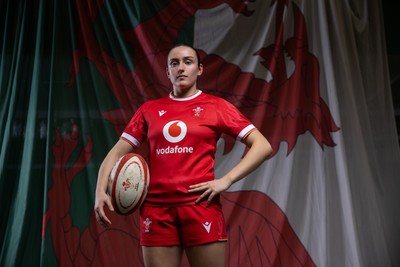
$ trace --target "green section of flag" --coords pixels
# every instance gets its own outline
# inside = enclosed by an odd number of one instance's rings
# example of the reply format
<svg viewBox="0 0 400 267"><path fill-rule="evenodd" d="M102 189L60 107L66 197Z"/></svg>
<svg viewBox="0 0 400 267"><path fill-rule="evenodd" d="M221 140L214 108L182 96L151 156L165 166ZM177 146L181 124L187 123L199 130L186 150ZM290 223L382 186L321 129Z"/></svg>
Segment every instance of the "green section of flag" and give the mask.
<svg viewBox="0 0 400 267"><path fill-rule="evenodd" d="M75 65L77 73L72 72L74 64L74 50L77 46L77 31L80 27L76 9L76 3L72 1L41 1L37 6L30 3L23 4L6 1L1 6L2 25L5 30L2 39L0 95L1 111L1 149L0 192L4 215L1 220L0 238L4 241L0 266L9 266L13 263L17 266L54 266L58 265L54 244L54 234L67 236L67 232L52 233L52 224L59 223L60 218L51 218L42 232L43 215L48 211L51 199L48 193L56 184L54 180L61 173L73 167L85 146L91 141L92 145L91 158L81 171L74 176L68 189L69 205L68 213L71 217L73 227L78 230L80 236L88 228L94 205L94 194L97 178L97 171L106 154L118 138L113 125L102 117L102 112L118 109L120 105L96 65L84 56ZM97 40L103 50L128 71L134 71L134 58L131 47L122 36L122 31L131 30L142 22L152 18L171 1L143 1L106 1L99 11L93 25ZM75 125L79 129L76 147L60 167L54 157L57 135L62 139L73 131ZM176 43L193 43L193 31L194 19L190 18L181 30Z"/></svg>

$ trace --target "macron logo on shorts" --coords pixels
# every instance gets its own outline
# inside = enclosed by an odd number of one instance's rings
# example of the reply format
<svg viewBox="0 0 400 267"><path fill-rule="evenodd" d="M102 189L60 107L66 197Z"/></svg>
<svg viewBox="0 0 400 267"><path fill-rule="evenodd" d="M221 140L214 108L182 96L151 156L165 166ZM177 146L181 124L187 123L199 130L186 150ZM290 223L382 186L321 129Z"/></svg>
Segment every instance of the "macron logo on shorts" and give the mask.
<svg viewBox="0 0 400 267"><path fill-rule="evenodd" d="M211 225L213 223L209 222L205 222L204 224L203 222L203 226L208 233L210 233Z"/></svg>

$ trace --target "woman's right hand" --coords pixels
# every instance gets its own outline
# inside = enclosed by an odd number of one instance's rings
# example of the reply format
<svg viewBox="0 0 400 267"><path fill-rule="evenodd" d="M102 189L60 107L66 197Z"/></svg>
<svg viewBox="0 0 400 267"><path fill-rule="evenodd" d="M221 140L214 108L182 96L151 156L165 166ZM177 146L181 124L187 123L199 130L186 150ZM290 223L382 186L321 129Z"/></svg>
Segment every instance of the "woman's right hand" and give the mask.
<svg viewBox="0 0 400 267"><path fill-rule="evenodd" d="M110 196L106 192L106 187L107 189L109 175L113 167L119 158L124 155L132 151L133 149L132 145L126 141L122 139L120 139L109 152L103 161L100 167L98 175L98 179L96 189L96 196L94 209L96 215L96 219L102 226L107 227L111 226L111 222L107 216L106 216L104 208L107 206L110 211L115 211L112 205Z"/></svg>
<svg viewBox="0 0 400 267"><path fill-rule="evenodd" d="M114 211L114 209L112 205L110 196L105 193L107 192L102 191L97 193L96 192L95 206L94 208L96 216L96 219L100 225L107 228L111 225L111 221L110 220L106 215L104 209L106 205L110 211Z"/></svg>

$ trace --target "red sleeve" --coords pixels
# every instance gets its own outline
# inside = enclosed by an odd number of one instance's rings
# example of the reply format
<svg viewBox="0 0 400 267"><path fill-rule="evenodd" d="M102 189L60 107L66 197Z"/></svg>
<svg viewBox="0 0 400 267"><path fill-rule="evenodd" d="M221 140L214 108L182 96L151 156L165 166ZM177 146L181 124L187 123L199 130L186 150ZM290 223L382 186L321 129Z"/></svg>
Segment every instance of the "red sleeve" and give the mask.
<svg viewBox="0 0 400 267"><path fill-rule="evenodd" d="M251 132L256 129L255 127L248 118L243 115L238 109L226 100L221 99L220 103L218 105L218 117L220 125L222 132L231 136L241 141Z"/></svg>
<svg viewBox="0 0 400 267"><path fill-rule="evenodd" d="M145 141L147 134L148 127L147 122L144 115L145 111L146 104L143 104L135 113L126 127L120 138L121 138L127 141L133 145L138 147Z"/></svg>

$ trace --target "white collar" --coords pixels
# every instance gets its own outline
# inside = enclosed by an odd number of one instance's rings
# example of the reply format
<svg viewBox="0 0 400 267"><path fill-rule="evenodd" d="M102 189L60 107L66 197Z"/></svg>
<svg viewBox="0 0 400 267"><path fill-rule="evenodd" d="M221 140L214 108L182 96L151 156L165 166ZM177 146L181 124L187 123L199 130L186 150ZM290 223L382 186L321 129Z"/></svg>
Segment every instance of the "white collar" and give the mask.
<svg viewBox="0 0 400 267"><path fill-rule="evenodd" d="M194 94L188 97L181 98L177 97L174 96L172 92L169 95L170 99L174 100L175 101L186 101L191 100L195 98L201 94L202 92L201 90L197 90L199 91Z"/></svg>

